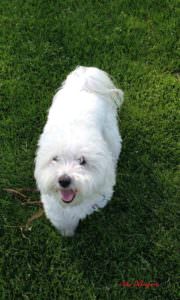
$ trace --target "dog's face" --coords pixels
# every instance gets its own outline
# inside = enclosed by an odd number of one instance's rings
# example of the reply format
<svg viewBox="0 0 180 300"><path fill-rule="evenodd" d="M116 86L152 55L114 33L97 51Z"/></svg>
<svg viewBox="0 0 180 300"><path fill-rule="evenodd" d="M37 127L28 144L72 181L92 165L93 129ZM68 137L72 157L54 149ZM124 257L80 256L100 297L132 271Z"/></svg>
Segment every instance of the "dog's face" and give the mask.
<svg viewBox="0 0 180 300"><path fill-rule="evenodd" d="M101 195L101 191L104 190L104 186L111 184L115 181L114 169L114 165L112 161L112 156L105 143L100 136L85 133L83 136L83 130L81 136L73 136L63 135L62 139L55 135L51 135L46 142L46 137L42 136L39 149L37 155L36 160L35 177L41 193L51 194L56 194L56 198L66 205L75 205L81 202L85 199L92 198L92 195Z"/></svg>

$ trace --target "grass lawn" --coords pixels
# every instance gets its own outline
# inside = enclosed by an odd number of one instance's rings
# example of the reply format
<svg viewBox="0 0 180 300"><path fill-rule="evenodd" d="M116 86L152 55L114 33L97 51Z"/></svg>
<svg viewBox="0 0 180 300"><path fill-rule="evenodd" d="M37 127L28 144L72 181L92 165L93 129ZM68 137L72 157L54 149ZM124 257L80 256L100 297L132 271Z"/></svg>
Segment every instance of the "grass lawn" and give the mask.
<svg viewBox="0 0 180 300"><path fill-rule="evenodd" d="M1 39L0 56L1 78L0 143L0 189L0 300L36 300L75 299L79 300L112 299L132 300L151 299L178 299L177 276L180 258L178 254L178 199L177 188L178 182L177 157L178 124L177 120L179 79L178 58L178 12L177 1L169 0L114 0L110 1L36 0L0 0L1 15L0 22ZM117 172L117 183L113 199L106 208L94 214L81 223L74 238L62 238L44 217L34 222L31 231L23 232L19 229L38 208L22 206L18 200L2 189L7 188L36 187L33 176L34 158L38 137L44 125L53 94L69 72L77 65L96 66L105 70L112 75L117 85L125 91L125 101L120 114L120 126L123 139L123 149ZM159 287L127 287L117 284L125 280L134 284L137 280L159 283ZM38 195L31 195L35 200Z"/></svg>

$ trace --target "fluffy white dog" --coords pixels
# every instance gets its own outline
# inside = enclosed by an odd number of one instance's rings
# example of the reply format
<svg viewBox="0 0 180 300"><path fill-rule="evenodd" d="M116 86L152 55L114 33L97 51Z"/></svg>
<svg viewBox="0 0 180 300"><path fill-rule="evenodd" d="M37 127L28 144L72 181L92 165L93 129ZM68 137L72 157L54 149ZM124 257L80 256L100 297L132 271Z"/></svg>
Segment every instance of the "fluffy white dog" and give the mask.
<svg viewBox="0 0 180 300"><path fill-rule="evenodd" d="M123 98L123 92L115 87L108 75L103 71L93 67L84 67L80 66L68 75L65 81L54 97L52 104L49 111L48 119L41 136L39 140L37 154L35 162L35 177L41 194L41 198L45 211L47 217L56 228L65 236L72 236L80 220L91 214L96 210L105 206L112 196L115 183L116 164L121 150L121 139L117 122L117 109L122 104Z"/></svg>

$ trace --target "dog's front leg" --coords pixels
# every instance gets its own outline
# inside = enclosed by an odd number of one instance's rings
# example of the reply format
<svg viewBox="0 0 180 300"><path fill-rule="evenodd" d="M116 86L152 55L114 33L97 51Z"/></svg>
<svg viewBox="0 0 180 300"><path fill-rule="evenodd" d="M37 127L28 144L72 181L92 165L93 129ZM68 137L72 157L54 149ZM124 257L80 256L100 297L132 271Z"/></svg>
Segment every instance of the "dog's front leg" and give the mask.
<svg viewBox="0 0 180 300"><path fill-rule="evenodd" d="M79 220L72 219L71 221L70 219L70 223L69 221L68 223L66 219L65 222L61 220L61 221L55 224L56 223L52 222L53 224L61 234L63 236L65 236L70 237L74 235L77 227L79 223Z"/></svg>

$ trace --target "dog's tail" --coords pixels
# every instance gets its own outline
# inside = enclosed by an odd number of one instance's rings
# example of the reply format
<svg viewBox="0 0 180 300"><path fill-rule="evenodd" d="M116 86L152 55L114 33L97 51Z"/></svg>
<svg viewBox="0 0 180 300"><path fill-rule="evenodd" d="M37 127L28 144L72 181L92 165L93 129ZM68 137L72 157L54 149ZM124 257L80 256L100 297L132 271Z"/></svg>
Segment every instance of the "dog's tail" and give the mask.
<svg viewBox="0 0 180 300"><path fill-rule="evenodd" d="M107 73L97 68L93 67L88 67L78 66L74 71L69 74L63 86L66 87L66 86L72 89L74 88L87 91L93 93L95 93L103 95L107 97L113 101L117 109L118 108L119 108L123 102L123 91L119 89L117 89L110 78Z"/></svg>

